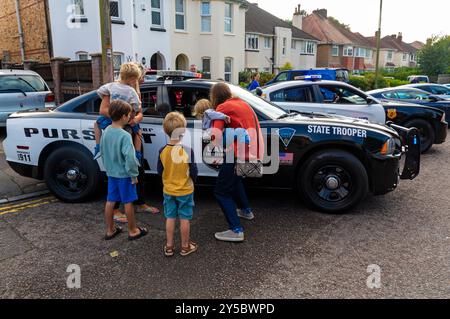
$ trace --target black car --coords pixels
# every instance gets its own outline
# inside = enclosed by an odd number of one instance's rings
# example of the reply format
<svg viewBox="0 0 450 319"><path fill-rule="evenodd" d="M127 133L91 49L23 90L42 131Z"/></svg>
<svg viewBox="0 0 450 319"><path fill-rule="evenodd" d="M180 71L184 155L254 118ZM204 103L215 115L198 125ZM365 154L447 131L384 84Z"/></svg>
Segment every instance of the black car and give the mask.
<svg viewBox="0 0 450 319"><path fill-rule="evenodd" d="M401 179L414 179L420 171L420 141L418 131L393 125L389 127L354 119L341 120L327 115L301 114L291 114L237 86L230 85L233 94L247 102L254 110L258 117L266 139L264 177L260 179L246 179L248 186L290 189L296 189L305 201L321 211L334 213L346 211L361 202L369 191L376 195L382 195L394 190ZM17 113L8 119L7 136L4 147L9 165L16 171L23 175L46 180L50 190L63 200L73 202L85 200L97 191L102 169L101 160L94 162L92 154L94 147L93 125L98 116L100 99L94 91L66 103L54 111ZM144 146L144 167L148 175L156 175L159 149L169 141L162 128L164 116L171 111L179 111L186 116L188 128L182 142L193 148L199 169L199 183L212 183L217 175L217 166L207 160L214 153L202 133L201 122L192 116L193 105L200 99L209 97L210 89L215 82L198 80L180 81L172 80L144 83L141 88L144 116L142 123ZM400 160L406 151L405 165L400 176ZM22 147L18 152L16 145Z"/></svg>

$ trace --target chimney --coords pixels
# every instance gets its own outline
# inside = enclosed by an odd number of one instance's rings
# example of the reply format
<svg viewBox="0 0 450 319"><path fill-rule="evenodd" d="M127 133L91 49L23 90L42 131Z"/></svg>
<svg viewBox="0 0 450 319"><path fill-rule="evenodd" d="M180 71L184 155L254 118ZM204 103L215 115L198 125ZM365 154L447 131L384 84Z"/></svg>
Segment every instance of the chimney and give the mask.
<svg viewBox="0 0 450 319"><path fill-rule="evenodd" d="M301 6L299 3L298 5L295 9L295 10L292 21L292 25L297 28L300 29L302 29L303 16L301 14Z"/></svg>
<svg viewBox="0 0 450 319"><path fill-rule="evenodd" d="M397 38L398 42L400 42L401 44L402 40L402 32L399 32Z"/></svg>
<svg viewBox="0 0 450 319"><path fill-rule="evenodd" d="M327 9L318 9L313 12L325 18L327 18Z"/></svg>

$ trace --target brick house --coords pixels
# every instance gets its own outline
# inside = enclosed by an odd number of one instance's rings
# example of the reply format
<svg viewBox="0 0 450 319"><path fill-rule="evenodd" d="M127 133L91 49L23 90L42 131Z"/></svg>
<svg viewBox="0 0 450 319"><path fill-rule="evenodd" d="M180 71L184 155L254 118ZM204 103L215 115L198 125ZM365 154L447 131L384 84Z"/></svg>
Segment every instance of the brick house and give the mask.
<svg viewBox="0 0 450 319"><path fill-rule="evenodd" d="M314 12L303 19L303 30L311 34L320 40L318 45L317 62L317 67L342 68L346 68L356 73L367 70L371 70L375 69L374 54L375 49L372 43L366 38L359 33L352 32L341 26L333 22L328 16L326 9L315 10Z"/></svg>
<svg viewBox="0 0 450 319"><path fill-rule="evenodd" d="M2 8L0 14L0 31L2 35L0 38L0 60L7 62L21 63L25 60L35 60L41 62L49 62L51 55L51 36L49 32L49 24L47 0L3 0L1 4ZM23 48L21 48L21 39L19 33L20 28L22 29L23 41ZM19 9L19 15L17 15L16 4Z"/></svg>

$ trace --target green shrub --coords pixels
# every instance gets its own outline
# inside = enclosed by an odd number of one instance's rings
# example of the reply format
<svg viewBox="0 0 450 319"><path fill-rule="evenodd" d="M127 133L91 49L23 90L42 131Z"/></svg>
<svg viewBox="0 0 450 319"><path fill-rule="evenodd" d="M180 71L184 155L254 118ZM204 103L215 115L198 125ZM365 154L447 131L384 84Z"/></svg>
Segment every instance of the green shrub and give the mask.
<svg viewBox="0 0 450 319"><path fill-rule="evenodd" d="M367 78L362 76L350 76L349 79L349 84L360 89L360 90L367 91L369 90L369 84Z"/></svg>
<svg viewBox="0 0 450 319"><path fill-rule="evenodd" d="M410 84L408 83L410 82L396 79L386 79L387 85L387 87L395 87L407 84Z"/></svg>
<svg viewBox="0 0 450 319"><path fill-rule="evenodd" d="M286 62L280 69L281 71L285 71L292 70L293 68L292 64L290 62Z"/></svg>
<svg viewBox="0 0 450 319"><path fill-rule="evenodd" d="M264 85L275 77L275 74L274 74L267 72L261 72L260 75L260 80L259 82L261 86L265 86Z"/></svg>

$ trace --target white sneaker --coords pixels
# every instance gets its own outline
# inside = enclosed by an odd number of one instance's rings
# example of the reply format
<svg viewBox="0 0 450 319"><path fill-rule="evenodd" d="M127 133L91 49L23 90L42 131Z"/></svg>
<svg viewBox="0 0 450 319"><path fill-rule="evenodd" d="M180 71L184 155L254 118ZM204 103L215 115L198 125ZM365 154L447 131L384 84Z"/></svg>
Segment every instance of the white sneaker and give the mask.
<svg viewBox="0 0 450 319"><path fill-rule="evenodd" d="M244 234L243 232L235 233L235 232L231 230L227 230L227 231L215 233L215 237L217 240L231 242L243 242L244 240Z"/></svg>
<svg viewBox="0 0 450 319"><path fill-rule="evenodd" d="M239 217L247 220L253 220L255 218L253 212L246 213L241 210L242 209L237 209L237 213Z"/></svg>

